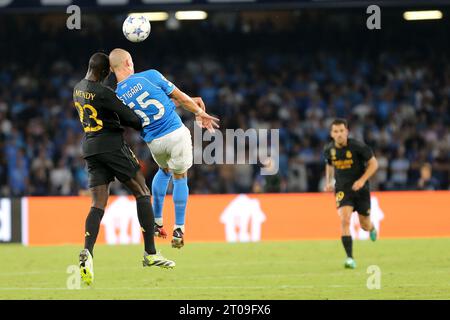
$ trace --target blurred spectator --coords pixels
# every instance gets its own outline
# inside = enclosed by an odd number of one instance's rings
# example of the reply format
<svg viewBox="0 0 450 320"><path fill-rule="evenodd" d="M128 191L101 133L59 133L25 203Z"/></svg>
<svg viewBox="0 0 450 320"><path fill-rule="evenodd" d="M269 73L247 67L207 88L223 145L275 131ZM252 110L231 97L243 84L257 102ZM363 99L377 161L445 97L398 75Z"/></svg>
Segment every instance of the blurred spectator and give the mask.
<svg viewBox="0 0 450 320"><path fill-rule="evenodd" d="M60 159L58 163L56 168L52 170L50 176L50 180L52 187L52 194L67 195L71 195L71 186L73 177L71 171L67 167L64 159Z"/></svg>
<svg viewBox="0 0 450 320"><path fill-rule="evenodd" d="M384 153L379 150L375 150L375 157L377 158L378 164L378 169L373 178L371 179L370 184L372 189L377 190L386 190L388 179L389 160L388 159Z"/></svg>
<svg viewBox="0 0 450 320"><path fill-rule="evenodd" d="M275 161L269 158L270 159L265 160L261 167L257 172L253 185L253 192L258 193L272 193L287 192L287 185L286 181L282 176L278 174L272 175L266 174L269 172L273 172L276 170L276 166ZM261 171L264 169L266 171Z"/></svg>
<svg viewBox="0 0 450 320"><path fill-rule="evenodd" d="M439 182L432 175L432 168L431 164L427 163L426 163L421 167L420 172L420 178L417 183L417 189L422 190L438 190L439 188Z"/></svg>
<svg viewBox="0 0 450 320"><path fill-rule="evenodd" d="M410 165L409 160L405 156L405 152L403 147L399 147L396 157L392 160L391 165L391 177L389 181L389 189L394 190L402 190L406 189L408 180L408 172Z"/></svg>
<svg viewBox="0 0 450 320"><path fill-rule="evenodd" d="M20 196L24 195L28 193L28 189L29 183L28 177L29 173L28 168L27 161L22 152L19 152L16 157L16 160L14 164L10 166L10 170L9 177L10 177L9 184L11 191L10 191L12 196Z"/></svg>
<svg viewBox="0 0 450 320"><path fill-rule="evenodd" d="M49 195L49 191L51 187L49 179L49 175L48 171L46 171L44 167L38 167L37 169L33 170L30 180L31 188L30 194L36 196L42 196Z"/></svg>

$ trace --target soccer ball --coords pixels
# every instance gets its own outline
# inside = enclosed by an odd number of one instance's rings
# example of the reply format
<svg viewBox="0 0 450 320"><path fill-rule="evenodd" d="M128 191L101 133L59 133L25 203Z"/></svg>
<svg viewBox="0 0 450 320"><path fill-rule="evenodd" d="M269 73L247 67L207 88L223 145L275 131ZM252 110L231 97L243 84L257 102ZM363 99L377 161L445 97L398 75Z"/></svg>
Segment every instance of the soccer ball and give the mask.
<svg viewBox="0 0 450 320"><path fill-rule="evenodd" d="M132 42L140 42L145 40L149 36L151 29L150 21L146 17L142 15L129 15L125 20L123 24L123 33L128 40Z"/></svg>

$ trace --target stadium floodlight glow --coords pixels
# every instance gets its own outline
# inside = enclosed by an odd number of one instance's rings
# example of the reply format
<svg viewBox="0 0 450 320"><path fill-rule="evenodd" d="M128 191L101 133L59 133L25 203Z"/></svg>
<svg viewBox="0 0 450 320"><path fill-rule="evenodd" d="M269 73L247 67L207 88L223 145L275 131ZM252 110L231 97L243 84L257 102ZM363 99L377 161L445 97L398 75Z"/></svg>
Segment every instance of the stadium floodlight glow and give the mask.
<svg viewBox="0 0 450 320"><path fill-rule="evenodd" d="M403 18L408 21L421 20L433 20L442 19L443 15L441 11L437 10L428 10L426 11L407 11L403 13Z"/></svg>
<svg viewBox="0 0 450 320"><path fill-rule="evenodd" d="M146 17L150 22L160 21L164 21L168 20L169 16L170 15L166 12L134 12L129 14L130 15L142 15Z"/></svg>
<svg viewBox="0 0 450 320"><path fill-rule="evenodd" d="M175 18L178 20L205 20L207 17L208 16L206 12L204 11L177 11L175 14Z"/></svg>

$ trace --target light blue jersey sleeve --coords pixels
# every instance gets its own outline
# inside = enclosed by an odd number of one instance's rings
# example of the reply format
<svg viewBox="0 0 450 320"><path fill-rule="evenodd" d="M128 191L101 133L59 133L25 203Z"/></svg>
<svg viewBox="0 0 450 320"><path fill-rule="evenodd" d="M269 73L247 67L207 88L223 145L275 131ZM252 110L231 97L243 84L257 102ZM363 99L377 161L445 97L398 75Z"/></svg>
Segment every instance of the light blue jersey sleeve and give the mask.
<svg viewBox="0 0 450 320"><path fill-rule="evenodd" d="M152 69L142 73L149 81L159 87L163 90L165 94L169 96L173 91L176 88L174 84L169 81L158 71L154 69Z"/></svg>

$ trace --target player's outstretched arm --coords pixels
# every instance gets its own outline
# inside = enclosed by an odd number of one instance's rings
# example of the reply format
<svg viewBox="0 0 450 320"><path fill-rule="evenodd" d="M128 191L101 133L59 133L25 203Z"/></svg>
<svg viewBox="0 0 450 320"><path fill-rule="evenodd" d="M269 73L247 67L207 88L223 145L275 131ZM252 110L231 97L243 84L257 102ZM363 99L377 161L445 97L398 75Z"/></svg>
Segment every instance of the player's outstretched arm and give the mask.
<svg viewBox="0 0 450 320"><path fill-rule="evenodd" d="M212 126L212 120L203 118L198 116L196 116L195 119L196 119L196 123L202 128L206 128L208 131L213 132L214 132L214 128ZM200 97L191 97L194 101L199 106L205 111L206 111L206 107L204 102L202 98Z"/></svg>
<svg viewBox="0 0 450 320"><path fill-rule="evenodd" d="M201 107L203 111L206 111L206 107L204 102L202 98L200 97L191 97L197 105Z"/></svg>
<svg viewBox="0 0 450 320"><path fill-rule="evenodd" d="M107 89L105 99L105 108L109 109L117 114L120 120L121 125L125 126L130 127L138 131L142 130L142 126L140 118L127 106L120 100L112 90Z"/></svg>
<svg viewBox="0 0 450 320"><path fill-rule="evenodd" d="M206 111L206 106L205 106L204 102L201 97L191 97L192 100L205 111ZM178 102L177 100L173 99L172 100L177 108L181 106Z"/></svg>
<svg viewBox="0 0 450 320"><path fill-rule="evenodd" d="M334 179L334 168L332 165L326 164L326 178L324 190L325 192L329 192L334 191L333 181Z"/></svg>
<svg viewBox="0 0 450 320"><path fill-rule="evenodd" d="M372 177L375 172L376 172L378 168L378 164L377 159L373 156L369 159L368 164L366 170L361 178L356 181L355 182L352 187L353 191L357 191L363 187L370 177Z"/></svg>
<svg viewBox="0 0 450 320"><path fill-rule="evenodd" d="M203 127L207 128L210 131L214 132L214 128L219 128L218 123L219 119L211 116L205 112L205 106L203 101L200 97L192 98L177 88L175 88L169 96L174 101L176 105L182 106L184 109L194 113L199 122L201 122Z"/></svg>

